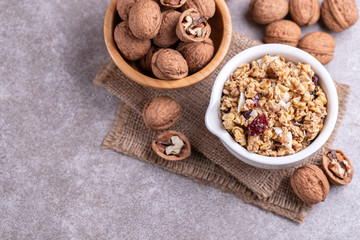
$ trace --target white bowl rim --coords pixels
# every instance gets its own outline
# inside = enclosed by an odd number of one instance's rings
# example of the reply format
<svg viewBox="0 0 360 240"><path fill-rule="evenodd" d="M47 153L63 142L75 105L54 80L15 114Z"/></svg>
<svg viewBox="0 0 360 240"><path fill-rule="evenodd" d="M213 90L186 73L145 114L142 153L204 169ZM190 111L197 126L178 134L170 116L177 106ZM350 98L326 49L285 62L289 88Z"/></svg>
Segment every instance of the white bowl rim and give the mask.
<svg viewBox="0 0 360 240"><path fill-rule="evenodd" d="M304 160L312 155L324 145L331 135L336 124L338 112L338 99L336 87L330 75L323 65L312 56L304 51L294 47L278 44L263 44L245 50L241 52L228 61L218 75L213 86L209 105L205 117L205 123L209 131L215 135L233 151L239 155L247 158L246 162L251 163L253 161L255 166L264 166L264 168L275 168L288 167ZM297 153L282 157L272 157L264 156L250 152L233 140L231 136L222 126L221 120L217 117L220 111L220 100L224 83L240 64L250 62L262 58L265 54L274 55L280 55L286 59L295 58L310 64L314 71L319 77L319 83L324 90L328 99L328 103L327 108L328 114L325 120L324 127L314 141L305 149ZM214 125L215 115L217 120Z"/></svg>

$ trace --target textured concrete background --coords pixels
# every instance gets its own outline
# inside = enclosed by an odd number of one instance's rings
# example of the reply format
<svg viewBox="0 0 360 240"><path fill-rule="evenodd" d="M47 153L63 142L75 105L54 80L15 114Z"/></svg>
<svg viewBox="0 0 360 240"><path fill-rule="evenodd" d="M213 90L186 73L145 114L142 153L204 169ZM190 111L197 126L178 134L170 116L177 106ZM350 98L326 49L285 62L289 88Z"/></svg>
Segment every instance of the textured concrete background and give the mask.
<svg viewBox="0 0 360 240"><path fill-rule="evenodd" d="M356 172L352 183L346 187L332 187L327 199L310 212L304 224L300 225L251 205L246 204L232 195L222 193L212 188L197 184L190 180L109 150L100 150L100 144L112 126L119 101L105 90L92 84L91 80L108 55L103 41L102 30L103 19L109 1L90 0L74 1L23 0L13 1L0 0L0 57L1 61L0 110L0 239L243 239L357 239L360 232L360 181L359 176L360 122L359 77L360 61L359 49L360 35L360 23L345 32L333 34L337 42L335 59L326 67L337 81L351 85L352 91L347 113L334 146L345 151L353 162ZM247 14L248 1L229 0L234 29L259 40L263 39L263 28L252 23ZM318 25L303 30L307 32L322 28ZM356 0L359 7L360 0Z"/></svg>

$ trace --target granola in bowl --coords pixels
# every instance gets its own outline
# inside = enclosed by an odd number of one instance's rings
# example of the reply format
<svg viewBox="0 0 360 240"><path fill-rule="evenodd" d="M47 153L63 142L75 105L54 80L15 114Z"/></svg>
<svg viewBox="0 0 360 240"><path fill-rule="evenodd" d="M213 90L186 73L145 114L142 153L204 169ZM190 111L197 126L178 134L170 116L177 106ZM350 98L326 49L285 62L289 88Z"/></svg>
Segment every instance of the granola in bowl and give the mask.
<svg viewBox="0 0 360 240"><path fill-rule="evenodd" d="M260 60L240 65L224 84L220 108L220 117L224 127L230 134L234 140L249 151L260 155L276 157L290 155L305 149L317 136L323 128L324 120L327 114L326 108L327 100L326 96L318 82L319 78L308 63L293 63L279 56L272 56L266 55Z"/></svg>

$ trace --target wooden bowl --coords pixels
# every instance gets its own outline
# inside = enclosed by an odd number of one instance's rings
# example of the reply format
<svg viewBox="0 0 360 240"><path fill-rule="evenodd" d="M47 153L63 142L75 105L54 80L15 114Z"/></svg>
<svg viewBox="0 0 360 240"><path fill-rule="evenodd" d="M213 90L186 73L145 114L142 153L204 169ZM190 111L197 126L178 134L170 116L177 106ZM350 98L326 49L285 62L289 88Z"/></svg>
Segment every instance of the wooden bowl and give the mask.
<svg viewBox="0 0 360 240"><path fill-rule="evenodd" d="M211 74L218 67L225 57L228 51L231 42L232 28L231 16L225 1L223 0L215 0L216 4L216 12L213 18L209 19L212 30L210 38L213 40L215 49L214 56L207 66L206 66L201 70L185 78L177 80L161 80L156 78L152 75L141 68L137 62L131 62L124 59L121 55L117 47L113 37L114 30L116 26L121 20L117 13L116 6L117 0L112 0L106 12L104 23L104 36L106 45L109 53L116 66L128 77L139 84L150 88L164 90L173 90L187 87L197 83L203 80Z"/></svg>

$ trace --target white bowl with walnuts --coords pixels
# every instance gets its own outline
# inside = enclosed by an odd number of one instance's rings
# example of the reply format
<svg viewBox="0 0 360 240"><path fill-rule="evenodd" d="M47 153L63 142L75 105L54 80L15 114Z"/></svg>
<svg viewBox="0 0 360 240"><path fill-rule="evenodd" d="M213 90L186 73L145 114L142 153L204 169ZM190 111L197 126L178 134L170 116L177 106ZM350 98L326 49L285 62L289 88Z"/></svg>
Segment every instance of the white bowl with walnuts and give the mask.
<svg viewBox="0 0 360 240"><path fill-rule="evenodd" d="M250 48L233 57L221 70L213 86L210 102L205 117L205 123L210 132L217 136L228 150L237 158L253 166L266 169L275 169L286 168L296 165L312 155L324 145L331 135L336 123L338 114L338 98L335 85L329 73L319 61L309 54L299 49L289 46L277 44L267 44Z"/></svg>

